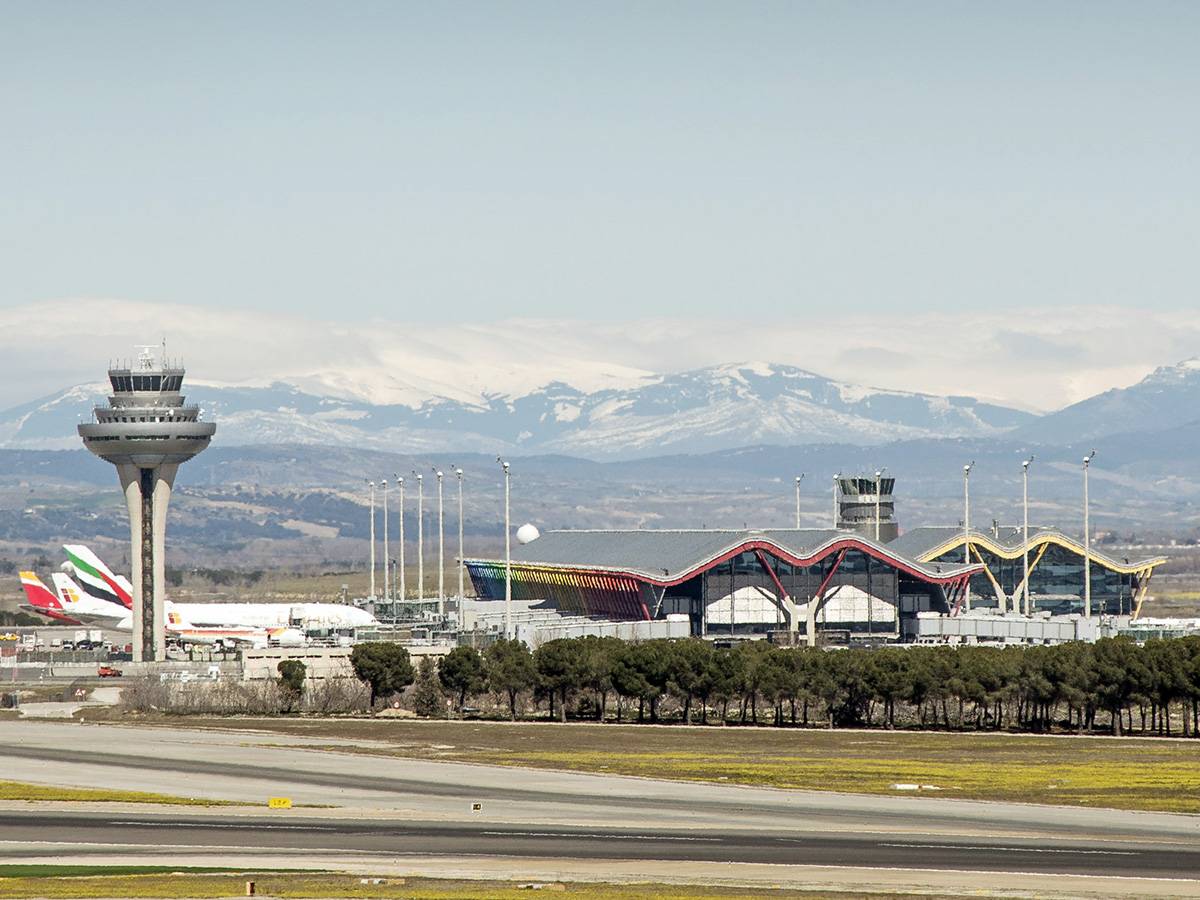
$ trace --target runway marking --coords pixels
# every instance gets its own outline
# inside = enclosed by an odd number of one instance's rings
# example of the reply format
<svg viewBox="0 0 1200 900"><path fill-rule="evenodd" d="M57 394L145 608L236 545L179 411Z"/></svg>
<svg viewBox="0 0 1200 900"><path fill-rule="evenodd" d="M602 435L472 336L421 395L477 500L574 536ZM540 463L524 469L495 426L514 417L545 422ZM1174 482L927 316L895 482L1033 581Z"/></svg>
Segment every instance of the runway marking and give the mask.
<svg viewBox="0 0 1200 900"><path fill-rule="evenodd" d="M312 825L287 825L263 823L246 823L242 824L217 822L211 823L191 823L171 822L168 827L173 828L235 829L246 830L292 830L315 831L336 831L340 829L328 826ZM107 823L112 825L144 827L162 827L162 823L137 821L114 821Z"/></svg>
<svg viewBox="0 0 1200 900"><path fill-rule="evenodd" d="M881 842L879 846L903 848L928 849L974 850L1019 853L1065 854L1092 855L1108 855L1131 856L1140 855L1138 851L1050 848L1035 848L1009 847L990 845L927 844L907 843L891 843Z"/></svg>
<svg viewBox="0 0 1200 900"><path fill-rule="evenodd" d="M497 831L481 831L481 835L508 837L543 837L566 838L594 838L612 840L636 840L659 841L696 842L706 842L717 843L722 842L722 838L655 835L630 835L595 833L572 832L568 833L553 832Z"/></svg>

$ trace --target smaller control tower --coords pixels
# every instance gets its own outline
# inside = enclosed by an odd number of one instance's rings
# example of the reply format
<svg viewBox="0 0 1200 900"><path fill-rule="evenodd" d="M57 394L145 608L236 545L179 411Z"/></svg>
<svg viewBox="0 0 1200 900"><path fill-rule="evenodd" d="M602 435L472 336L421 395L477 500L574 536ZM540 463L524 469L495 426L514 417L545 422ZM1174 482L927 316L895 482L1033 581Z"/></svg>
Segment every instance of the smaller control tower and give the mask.
<svg viewBox="0 0 1200 900"><path fill-rule="evenodd" d="M899 533L898 524L895 519L895 504L893 494L896 478L889 476L876 477L864 474L859 476L838 477L838 529L854 531L868 537L875 537L878 516L878 532L880 541L886 543L896 539ZM878 485L879 497L875 493Z"/></svg>
<svg viewBox="0 0 1200 900"><path fill-rule="evenodd" d="M185 371L181 366L168 364L164 356L157 359L154 346L140 347L136 364L111 368L108 373L112 390L108 407L95 407L94 422L77 427L87 449L116 466L128 508L131 531L133 602L132 617L134 662L165 660L165 534L168 503L178 466L208 447L216 425L200 421L200 410L195 406L185 406L181 391Z"/></svg>

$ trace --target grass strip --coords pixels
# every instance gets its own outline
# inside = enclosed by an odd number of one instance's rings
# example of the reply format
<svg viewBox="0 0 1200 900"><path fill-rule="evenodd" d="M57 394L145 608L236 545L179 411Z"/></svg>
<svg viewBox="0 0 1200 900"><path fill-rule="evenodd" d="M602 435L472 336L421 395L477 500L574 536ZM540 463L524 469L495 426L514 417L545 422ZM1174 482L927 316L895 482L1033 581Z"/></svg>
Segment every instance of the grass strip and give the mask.
<svg viewBox="0 0 1200 900"><path fill-rule="evenodd" d="M149 792L42 785L13 781L0 781L0 800L12 800L46 802L124 802L150 804L196 806L220 806L245 805L229 801L183 797Z"/></svg>
<svg viewBox="0 0 1200 900"><path fill-rule="evenodd" d="M98 898L221 898L245 895L245 882L254 880L257 894L278 898L363 898L367 900L464 900L468 898L487 898L491 900L520 900L541 893L563 894L586 900L634 900L641 897L656 900L740 900L767 897L783 900L829 896L844 899L870 896L878 900L879 894L839 893L833 894L781 889L645 884L623 885L567 882L542 885L542 891L531 891L527 882L487 881L417 878L383 878L380 884L363 883L363 877L340 874L260 873L203 874L193 869L172 869L169 873L96 875L80 877L9 877L0 873L0 898L42 897L51 900L94 900ZM94 867L58 867L64 869Z"/></svg>
<svg viewBox="0 0 1200 900"><path fill-rule="evenodd" d="M280 733L310 738L312 749L398 757L782 788L903 796L892 784L929 785L941 797L1200 814L1200 740L1115 739L1107 737L1045 737L963 733L838 731L811 729L646 727L584 724L340 720L206 719L189 725ZM321 742L326 737L373 740L373 746L329 745Z"/></svg>
<svg viewBox="0 0 1200 900"><path fill-rule="evenodd" d="M229 867L185 867L162 865L73 865L51 864L0 864L0 878L56 878L90 876L110 876L141 875L167 873L221 873L226 874L235 871Z"/></svg>

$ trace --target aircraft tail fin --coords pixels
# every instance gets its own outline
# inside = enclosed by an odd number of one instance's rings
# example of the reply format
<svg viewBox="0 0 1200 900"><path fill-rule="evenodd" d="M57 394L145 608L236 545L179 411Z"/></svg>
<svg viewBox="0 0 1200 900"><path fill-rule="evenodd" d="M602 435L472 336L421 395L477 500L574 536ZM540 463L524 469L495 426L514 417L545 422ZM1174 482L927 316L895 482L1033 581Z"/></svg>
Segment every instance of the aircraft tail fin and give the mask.
<svg viewBox="0 0 1200 900"><path fill-rule="evenodd" d="M57 597L48 589L35 573L28 571L23 571L19 573L23 590L30 605L39 610L61 610L61 604Z"/></svg>
<svg viewBox="0 0 1200 900"><path fill-rule="evenodd" d="M33 572L23 571L19 573L23 589L29 603L24 607L50 618L69 624L80 624L77 620L73 619L66 614L57 596L49 590Z"/></svg>
<svg viewBox="0 0 1200 900"><path fill-rule="evenodd" d="M51 575L55 588L56 595L61 605L65 608L77 605L86 594L70 576L62 572L56 572Z"/></svg>
<svg viewBox="0 0 1200 900"><path fill-rule="evenodd" d="M70 566L88 591L94 595L121 604L127 608L132 608L132 591L128 581L114 574L88 546L78 544L64 545Z"/></svg>

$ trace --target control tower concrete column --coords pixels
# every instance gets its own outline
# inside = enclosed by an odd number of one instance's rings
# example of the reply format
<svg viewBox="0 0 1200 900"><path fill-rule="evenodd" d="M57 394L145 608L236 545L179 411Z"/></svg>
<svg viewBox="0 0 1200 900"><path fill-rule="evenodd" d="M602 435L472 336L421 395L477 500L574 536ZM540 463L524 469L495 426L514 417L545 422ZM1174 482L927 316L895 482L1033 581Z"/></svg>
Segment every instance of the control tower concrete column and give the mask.
<svg viewBox="0 0 1200 900"><path fill-rule="evenodd" d="M113 392L106 407L95 407L93 422L77 428L87 448L116 467L128 509L131 530L132 636L134 662L158 661L166 658L165 575L165 538L168 507L178 466L207 447L215 430L215 424L201 421L199 408L185 405L181 392L184 369L156 359L153 347L144 347L135 365L108 370Z"/></svg>
<svg viewBox="0 0 1200 900"><path fill-rule="evenodd" d="M118 465L117 470L127 504L131 534L131 580L133 587L132 627L135 661L140 660L160 660L165 658L165 628L155 626L165 622L165 549L166 515L178 464L166 463L149 469L129 464Z"/></svg>

